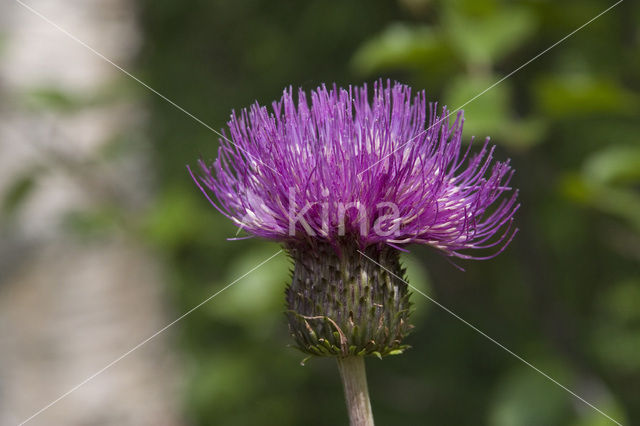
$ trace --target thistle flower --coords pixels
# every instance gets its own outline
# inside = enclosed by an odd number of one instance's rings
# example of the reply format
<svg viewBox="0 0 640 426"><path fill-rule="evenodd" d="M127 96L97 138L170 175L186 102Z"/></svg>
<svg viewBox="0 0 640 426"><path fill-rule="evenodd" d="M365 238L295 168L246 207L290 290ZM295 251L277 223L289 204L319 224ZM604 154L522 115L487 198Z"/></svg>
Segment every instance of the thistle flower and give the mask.
<svg viewBox="0 0 640 426"><path fill-rule="evenodd" d="M287 314L291 333L302 351L315 355L330 355L342 358L372 354L380 357L400 353L408 347L401 342L411 328L408 322L410 306L407 284L396 277L405 275L399 260L399 250L411 243L428 245L448 256L467 259L484 259L497 255L508 245L517 230L512 227L517 195L508 185L513 173L508 162L494 162L488 137L477 154L462 146L463 112L450 121L447 109L427 103L424 91L412 96L410 87L400 84L375 82L371 102L367 86L343 88L321 86L310 93L310 103L305 92L299 89L296 102L292 89L285 90L280 100L272 103L272 110L257 104L232 115L216 161L209 165L200 160L201 174L193 179L217 210L251 235L282 242L294 262L292 282L286 290ZM477 255L486 248L493 251Z"/></svg>
<svg viewBox="0 0 640 426"><path fill-rule="evenodd" d="M516 192L495 206L505 191L510 191L508 184L513 173L508 161L492 163L494 151L487 138L480 152L470 157L471 144L462 152L463 112L459 112L453 124L449 126L447 108L442 108L440 117L436 115L437 104L429 104L429 117L424 91L411 97L411 89L405 85L376 82L374 89L373 101L369 103L367 87L343 89L335 87L329 90L323 85L311 93L311 107L304 91L300 90L296 104L292 89L285 90L281 100L272 103L273 112L257 103L239 114L233 113L229 122L229 138L220 140L219 158L210 167L201 160L202 176L197 184L213 192L218 201L214 206L249 234L286 243L326 243L338 249L346 239L362 248L377 245L405 245L413 243L430 245L448 255L463 258L487 258L471 254L478 249L492 248L504 249L513 235L511 225L516 206Z"/></svg>

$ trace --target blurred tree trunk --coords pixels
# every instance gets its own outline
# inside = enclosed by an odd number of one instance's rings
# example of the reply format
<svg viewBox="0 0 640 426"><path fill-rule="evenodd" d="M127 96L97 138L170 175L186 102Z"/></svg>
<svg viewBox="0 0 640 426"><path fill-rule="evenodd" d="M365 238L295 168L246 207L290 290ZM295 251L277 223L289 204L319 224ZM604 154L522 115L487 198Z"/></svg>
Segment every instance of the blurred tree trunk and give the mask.
<svg viewBox="0 0 640 426"><path fill-rule="evenodd" d="M119 71L16 2L0 3L0 98L0 195L2 202L0 232L0 425L18 424L153 334L173 318L167 316L162 302L163 272L160 264L137 239L135 228L151 198L148 163L149 148L144 140L144 113L125 90L130 82ZM177 362L169 344L169 329L28 422L34 425L180 425ZM59 1L31 0L25 3L126 69L137 49L138 37L132 4L124 0Z"/></svg>

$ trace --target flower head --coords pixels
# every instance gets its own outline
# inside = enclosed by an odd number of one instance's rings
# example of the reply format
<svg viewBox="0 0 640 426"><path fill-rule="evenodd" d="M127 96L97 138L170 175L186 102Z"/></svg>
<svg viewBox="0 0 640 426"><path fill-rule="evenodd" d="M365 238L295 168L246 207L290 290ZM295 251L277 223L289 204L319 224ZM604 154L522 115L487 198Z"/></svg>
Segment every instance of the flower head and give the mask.
<svg viewBox="0 0 640 426"><path fill-rule="evenodd" d="M478 153L471 154L471 146L462 148L463 113L459 112L451 124L446 107L438 117L436 104L427 104L424 91L413 95L408 85L375 83L371 102L367 87L328 88L323 85L309 94L299 89L296 102L292 89L285 90L281 99L273 103L271 111L257 103L237 114L233 113L228 124L228 136L221 140L218 159L210 166L201 160L202 176L195 179L202 190L212 192L217 200L212 202L221 212L250 234L283 242L322 241L338 247L344 240L355 241L361 249L382 243L397 246L412 243L427 244L449 255L464 258L482 258L470 253L475 249L494 248L494 255L506 246L516 231L512 226L517 194L508 186L513 172L508 162L493 162L494 147L486 140Z"/></svg>
<svg viewBox="0 0 640 426"><path fill-rule="evenodd" d="M248 233L283 242L294 263L292 281L285 293L290 332L301 350L311 355L332 356L391 355L401 353L408 347L402 341L412 328L408 321L411 305L406 281L397 279L404 275L397 247L411 243L427 244L453 257L482 258L468 253L476 249L493 248L492 256L500 252L517 232L512 226L517 194L508 186L513 172L507 162L493 162L493 149L486 140L479 152L471 155L471 146L462 150L462 112L450 123L446 107L438 117L436 104L427 104L424 91L412 96L409 86L375 83L371 102L366 86L346 89L321 86L309 95L300 90L295 101L292 89L286 90L280 100L272 104L272 111L256 103L252 107L233 114L228 124L229 138L221 139L218 159L210 166L200 160L202 175L193 179L214 206ZM217 202L208 197L213 192Z"/></svg>

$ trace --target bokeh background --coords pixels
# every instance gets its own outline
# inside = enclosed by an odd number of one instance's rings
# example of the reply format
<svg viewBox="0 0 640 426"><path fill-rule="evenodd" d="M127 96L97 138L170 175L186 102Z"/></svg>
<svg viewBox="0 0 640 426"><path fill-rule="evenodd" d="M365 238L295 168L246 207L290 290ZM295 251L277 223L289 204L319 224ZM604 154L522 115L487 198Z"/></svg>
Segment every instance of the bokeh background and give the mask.
<svg viewBox="0 0 640 426"><path fill-rule="evenodd" d="M217 155L216 134L121 72L16 1L0 4L0 425L16 425L278 250L275 244L257 240L227 241L237 230L208 204L193 184L184 166ZM404 257L412 283L625 425L640 425L640 9L639 3L627 0L466 106L465 138L491 136L501 158L511 157L522 206L517 217L520 233L506 252L491 261L459 263L464 273L433 252L416 246ZM231 112L258 100L268 104L289 86L311 89L324 82L349 85L390 77L427 91L428 98L456 108L613 4L613 0L529 0L270 1L30 0L27 4L212 127L222 129ZM303 355L290 348L283 311L283 293L291 264L281 254L30 421L36 425L346 425L346 409L334 360L314 359L301 366ZM369 383L377 425L597 426L614 424L418 294L413 296L415 333L407 340L414 347L403 356L368 360Z"/></svg>

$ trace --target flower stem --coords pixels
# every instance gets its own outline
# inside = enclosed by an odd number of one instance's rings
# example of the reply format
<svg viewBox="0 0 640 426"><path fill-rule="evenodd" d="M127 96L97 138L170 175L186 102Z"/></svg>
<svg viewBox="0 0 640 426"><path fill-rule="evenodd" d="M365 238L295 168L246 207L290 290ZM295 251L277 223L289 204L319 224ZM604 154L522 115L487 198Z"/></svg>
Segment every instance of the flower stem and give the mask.
<svg viewBox="0 0 640 426"><path fill-rule="evenodd" d="M349 356L337 358L340 374L343 382L346 402L350 420L350 426L373 426L374 424L372 411L369 396L366 377L364 356Z"/></svg>

